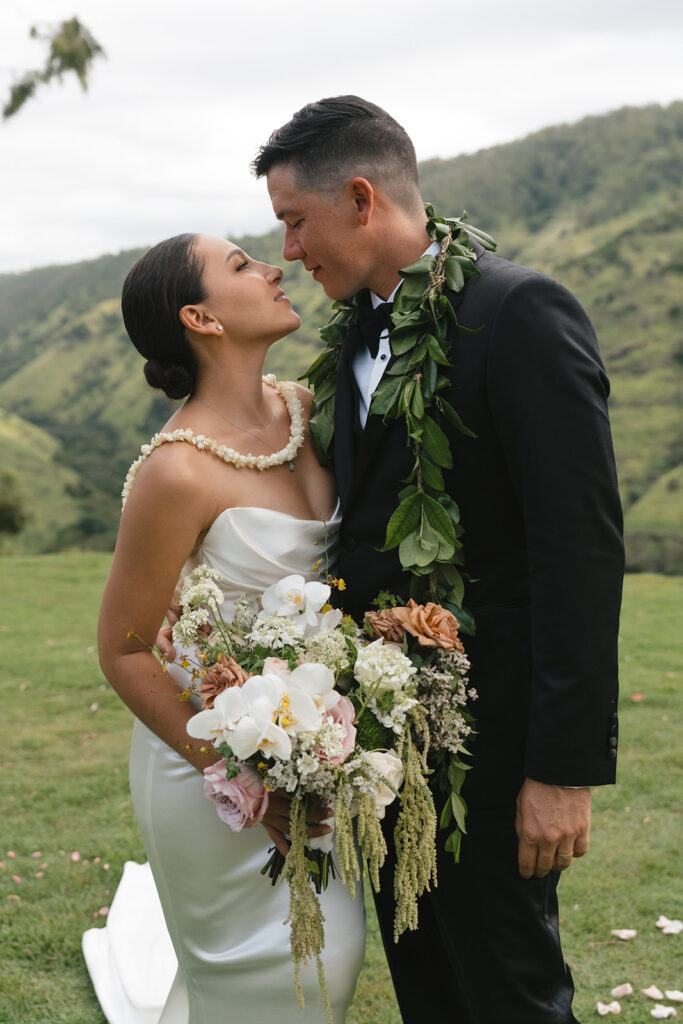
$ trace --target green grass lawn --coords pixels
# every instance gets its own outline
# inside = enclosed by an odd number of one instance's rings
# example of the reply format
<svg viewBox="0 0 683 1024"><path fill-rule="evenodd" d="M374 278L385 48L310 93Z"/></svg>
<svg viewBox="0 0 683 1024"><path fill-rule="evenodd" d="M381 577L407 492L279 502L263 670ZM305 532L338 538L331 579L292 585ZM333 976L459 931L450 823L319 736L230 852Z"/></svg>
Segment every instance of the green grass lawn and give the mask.
<svg viewBox="0 0 683 1024"><path fill-rule="evenodd" d="M3 586L0 595L0 698L4 743L1 762L0 927L3 954L0 969L0 1021L10 1024L104 1024L81 957L80 939L82 931L105 920L98 911L109 904L126 859L144 860L127 789L127 753L131 716L100 676L95 648L95 619L109 557L92 553L0 559ZM576 1014L583 1022L596 1018L596 1001L610 1002L610 988L629 980L638 994L622 999L621 1021L631 1024L647 1021L653 1004L638 991L654 983L663 989L683 988L679 966L682 935L663 936L654 924L659 915L681 918L680 879L682 865L680 695L683 635L680 625L683 579L642 575L627 579L622 627L621 759L619 785L595 791L592 852L563 876L561 890L564 945L577 982ZM369 905L369 937L366 961L348 1024L400 1024L374 917ZM637 928L636 939L624 943L610 936L613 928Z"/></svg>

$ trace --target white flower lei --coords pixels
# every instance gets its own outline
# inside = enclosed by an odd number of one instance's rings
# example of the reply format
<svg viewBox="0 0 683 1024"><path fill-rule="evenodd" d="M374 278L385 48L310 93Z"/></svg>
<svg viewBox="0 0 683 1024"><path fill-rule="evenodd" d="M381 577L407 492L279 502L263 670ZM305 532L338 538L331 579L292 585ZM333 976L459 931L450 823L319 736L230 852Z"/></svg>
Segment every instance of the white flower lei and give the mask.
<svg viewBox="0 0 683 1024"><path fill-rule="evenodd" d="M129 470L122 489L122 507L125 507L134 480L141 466L155 449L165 443L177 441L183 441L191 444L199 450L206 450L239 469L248 468L262 471L292 461L304 443L305 429L302 407L293 384L278 382L273 374L263 376L264 381L276 389L285 403L290 417L290 433L287 445L282 449L269 455L261 455L243 454L232 448L218 444L210 437L200 434L196 434L190 429L177 429L171 432L161 432L154 435L148 444L141 446L141 455L134 461Z"/></svg>

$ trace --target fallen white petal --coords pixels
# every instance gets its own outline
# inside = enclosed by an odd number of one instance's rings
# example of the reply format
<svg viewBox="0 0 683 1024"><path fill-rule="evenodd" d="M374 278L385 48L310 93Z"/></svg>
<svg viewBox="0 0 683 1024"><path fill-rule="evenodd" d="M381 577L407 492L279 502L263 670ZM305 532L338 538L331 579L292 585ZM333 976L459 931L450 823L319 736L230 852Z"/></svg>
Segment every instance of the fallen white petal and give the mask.
<svg viewBox="0 0 683 1024"><path fill-rule="evenodd" d="M652 999L656 1000L660 1000L664 998L663 992L655 985L651 985L649 988L641 990L645 995Z"/></svg>
<svg viewBox="0 0 683 1024"><path fill-rule="evenodd" d="M660 1004L651 1011L651 1016L658 1019L665 1019L671 1017L676 1016L676 1011L673 1007L665 1006Z"/></svg>
<svg viewBox="0 0 683 1024"><path fill-rule="evenodd" d="M662 934L679 934L683 929L683 922L679 920L675 920L669 922L662 930Z"/></svg>
<svg viewBox="0 0 683 1024"><path fill-rule="evenodd" d="M613 1014L617 1015L621 1013L621 1007L619 1003L615 1001L606 1004L599 1002L597 1004L597 1011L599 1015L604 1016L608 1014Z"/></svg>
<svg viewBox="0 0 683 1024"><path fill-rule="evenodd" d="M612 935L622 940L629 940L637 936L637 930L633 929L616 929L611 931Z"/></svg>
<svg viewBox="0 0 683 1024"><path fill-rule="evenodd" d="M611 991L611 995L617 998L620 998L633 993L633 989L632 984L628 982L615 987Z"/></svg>
<svg viewBox="0 0 683 1024"><path fill-rule="evenodd" d="M667 917L661 914L656 923L656 927L663 928L671 923Z"/></svg>
<svg viewBox="0 0 683 1024"><path fill-rule="evenodd" d="M667 999L673 1002L683 1002L683 991L677 990L666 990L665 994Z"/></svg>

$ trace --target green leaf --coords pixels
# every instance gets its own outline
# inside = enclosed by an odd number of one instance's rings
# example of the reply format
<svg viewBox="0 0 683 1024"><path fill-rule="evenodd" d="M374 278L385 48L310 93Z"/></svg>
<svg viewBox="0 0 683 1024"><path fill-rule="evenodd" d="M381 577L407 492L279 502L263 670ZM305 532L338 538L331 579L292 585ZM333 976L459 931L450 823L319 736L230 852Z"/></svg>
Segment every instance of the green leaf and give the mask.
<svg viewBox="0 0 683 1024"><path fill-rule="evenodd" d="M448 770L448 777L452 791L455 793L459 794L466 775L465 768L451 761Z"/></svg>
<svg viewBox="0 0 683 1024"><path fill-rule="evenodd" d="M456 830L448 836L444 847L447 852L452 852L456 863L458 863L460 858L460 852L462 837L462 833Z"/></svg>
<svg viewBox="0 0 683 1024"><path fill-rule="evenodd" d="M409 380L404 383L400 399L399 406L400 411L406 414L410 411L412 398L416 388L416 382L413 380Z"/></svg>
<svg viewBox="0 0 683 1024"><path fill-rule="evenodd" d="M438 501L426 495L423 497L423 504L424 514L432 527L436 531L443 536L448 543L453 544L456 538L453 524L448 513Z"/></svg>
<svg viewBox="0 0 683 1024"><path fill-rule="evenodd" d="M453 426L460 432L465 435L474 438L478 436L468 428L463 422L461 418L454 408L444 399L440 397L438 404L446 417Z"/></svg>
<svg viewBox="0 0 683 1024"><path fill-rule="evenodd" d="M343 342L346 331L346 325L333 321L321 327L319 332L322 339L328 347L339 347Z"/></svg>
<svg viewBox="0 0 683 1024"><path fill-rule="evenodd" d="M422 274L431 272L435 257L428 253L422 256L415 262L404 268L399 271L400 276L404 277L416 274Z"/></svg>
<svg viewBox="0 0 683 1024"><path fill-rule="evenodd" d="M467 834L465 823L467 811L466 805L459 793L452 792L450 798L454 816L458 826L462 833Z"/></svg>
<svg viewBox="0 0 683 1024"><path fill-rule="evenodd" d="M400 356L408 352L412 351L418 342L418 336L417 331L410 331L397 336L392 333L390 344L392 352L395 356Z"/></svg>
<svg viewBox="0 0 683 1024"><path fill-rule="evenodd" d="M444 270L447 286L458 293L464 287L465 279L462 267L458 261L452 257L448 257L444 263Z"/></svg>
<svg viewBox="0 0 683 1024"><path fill-rule="evenodd" d="M438 552L438 542L419 537L418 533L412 533L399 544L399 557L403 568L408 569L412 567L422 568L432 564Z"/></svg>
<svg viewBox="0 0 683 1024"><path fill-rule="evenodd" d="M450 800L447 800L443 808L440 819L440 828L447 828L453 819L453 812Z"/></svg>
<svg viewBox="0 0 683 1024"><path fill-rule="evenodd" d="M449 361L443 349L436 338L433 335L429 334L425 336L425 340L429 354L434 361L440 365L450 366Z"/></svg>
<svg viewBox="0 0 683 1024"><path fill-rule="evenodd" d="M412 357L412 350L407 353L399 357L386 372L390 376L395 376L404 375L408 368Z"/></svg>
<svg viewBox="0 0 683 1024"><path fill-rule="evenodd" d="M373 414L384 415L388 412L397 396L402 385L402 380L394 377L385 377L380 383L375 391L372 399L370 412Z"/></svg>
<svg viewBox="0 0 683 1024"><path fill-rule="evenodd" d="M336 374L335 377L326 380L318 387L316 387L314 394L315 403L319 407L335 394L336 390Z"/></svg>
<svg viewBox="0 0 683 1024"><path fill-rule="evenodd" d="M452 612L458 620L460 628L460 632L466 635L474 636L476 632L475 619L465 608L459 607L448 601L442 601L443 606Z"/></svg>
<svg viewBox="0 0 683 1024"><path fill-rule="evenodd" d="M411 408L412 413L416 418L421 419L424 414L424 409L425 409L423 396L419 386L415 382L415 389L412 397Z"/></svg>
<svg viewBox="0 0 683 1024"><path fill-rule="evenodd" d="M418 493L418 489L416 485L410 484L400 491L398 495L399 502L401 502L408 497L413 494Z"/></svg>
<svg viewBox="0 0 683 1024"><path fill-rule="evenodd" d="M458 607L461 606L464 595L465 584L462 575L458 573L458 578L452 583L448 592L448 600Z"/></svg>
<svg viewBox="0 0 683 1024"><path fill-rule="evenodd" d="M423 479L426 485L431 488L438 491L443 489L445 485L443 475L440 469L425 456L421 456L420 465Z"/></svg>
<svg viewBox="0 0 683 1024"><path fill-rule="evenodd" d="M480 229L469 224L464 228L467 234L474 237L485 248L489 251L495 251L497 248L497 243L494 238Z"/></svg>
<svg viewBox="0 0 683 1024"><path fill-rule="evenodd" d="M437 365L429 356L425 361L423 368L424 375L422 389L424 399L430 403L433 396L438 373Z"/></svg>
<svg viewBox="0 0 683 1024"><path fill-rule="evenodd" d="M403 500L390 518L387 527L385 541L382 551L390 550L400 544L408 534L415 530L420 520L422 504L422 497L418 492Z"/></svg>
<svg viewBox="0 0 683 1024"><path fill-rule="evenodd" d="M326 350L321 353L303 374L296 379L301 380L310 380L322 366L328 363L331 370L334 365L336 357L335 353Z"/></svg>
<svg viewBox="0 0 683 1024"><path fill-rule="evenodd" d="M430 416L426 415L423 421L423 445L434 462L438 465L448 469L452 468L452 458L449 445L446 436L438 425Z"/></svg>
<svg viewBox="0 0 683 1024"><path fill-rule="evenodd" d="M404 305L410 306L411 302L419 301L427 287L429 280L429 275L416 273L405 277L397 298L396 306L400 312Z"/></svg>

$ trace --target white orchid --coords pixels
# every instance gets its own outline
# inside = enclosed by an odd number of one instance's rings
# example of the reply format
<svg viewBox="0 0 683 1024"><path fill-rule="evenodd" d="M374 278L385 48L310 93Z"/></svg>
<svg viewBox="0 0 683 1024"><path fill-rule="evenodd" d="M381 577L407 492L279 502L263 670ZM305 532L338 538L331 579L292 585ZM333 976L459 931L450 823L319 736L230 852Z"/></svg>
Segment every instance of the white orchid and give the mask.
<svg viewBox="0 0 683 1024"><path fill-rule="evenodd" d="M298 666L288 677L287 684L290 690L295 689L309 695L320 712L332 710L342 695L334 689L335 678L333 673L326 665L316 662L307 662Z"/></svg>
<svg viewBox="0 0 683 1024"><path fill-rule="evenodd" d="M215 744L222 742L227 743L239 759L243 760L260 750L268 757L288 758L291 753L291 742L288 735L276 722L285 692L281 679L274 675L249 677L243 687L231 687L223 691L216 697L213 708L201 711L188 721L187 730L191 736L210 740Z"/></svg>
<svg viewBox="0 0 683 1024"><path fill-rule="evenodd" d="M306 626L312 628L318 625L318 613L329 600L331 591L328 585L315 581L306 582L302 575L294 574L285 577L265 590L262 596L262 616L301 617Z"/></svg>
<svg viewBox="0 0 683 1024"><path fill-rule="evenodd" d="M194 738L210 740L215 743L225 742L230 745L232 733L247 710L247 705L240 687L229 687L220 693L215 699L213 708L206 708L190 718L186 726L188 734Z"/></svg>
<svg viewBox="0 0 683 1024"><path fill-rule="evenodd" d="M260 750L265 756L286 759L291 755L291 740L285 731L273 720L276 713L272 704L266 695L255 699L250 705L248 714L244 715L231 735L230 745L238 760L244 760Z"/></svg>

